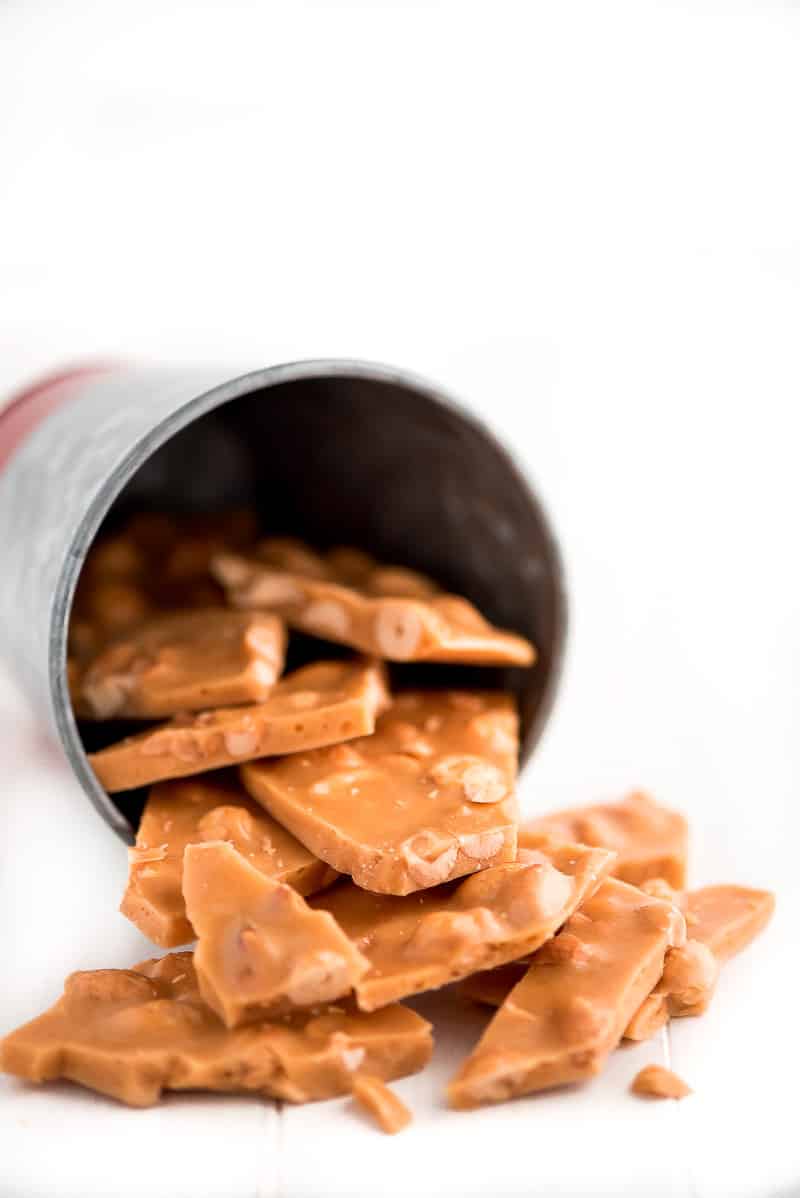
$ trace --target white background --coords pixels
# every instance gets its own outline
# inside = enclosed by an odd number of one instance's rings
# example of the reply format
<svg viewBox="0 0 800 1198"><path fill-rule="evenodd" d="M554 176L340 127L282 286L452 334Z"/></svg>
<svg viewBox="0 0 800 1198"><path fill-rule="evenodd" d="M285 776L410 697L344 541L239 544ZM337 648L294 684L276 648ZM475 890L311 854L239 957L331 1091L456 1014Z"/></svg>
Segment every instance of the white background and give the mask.
<svg viewBox="0 0 800 1198"><path fill-rule="evenodd" d="M439 1002L435 1067L397 1087L416 1109L415 1127L393 1141L374 1132L342 1101L279 1113L259 1100L176 1097L152 1112L132 1112L67 1087L38 1092L0 1081L0 1198L147 1196L189 1198L527 1195L728 1198L800 1194L800 1140L796 1129L799 776L798 401L800 397L800 7L790 3L318 3L7 2L0 5L0 391L63 362L95 356L252 366L312 355L362 356L398 363L439 380L485 414L524 460L548 500L568 558L573 621L566 675L556 713L522 787L528 811L616 795L635 783L685 810L693 822L692 879L774 885L779 911L766 937L727 970L710 1015L672 1027L667 1040L617 1053L607 1074L588 1088L464 1116L444 1110L441 1085L479 1030L478 1016L453 1019ZM9 685L0 691L0 955L0 1032L52 1002L70 968L131 964L149 949L116 911L125 873L125 852L95 816ZM681 1105L637 1102L625 1090L638 1065L668 1054L696 1093Z"/></svg>

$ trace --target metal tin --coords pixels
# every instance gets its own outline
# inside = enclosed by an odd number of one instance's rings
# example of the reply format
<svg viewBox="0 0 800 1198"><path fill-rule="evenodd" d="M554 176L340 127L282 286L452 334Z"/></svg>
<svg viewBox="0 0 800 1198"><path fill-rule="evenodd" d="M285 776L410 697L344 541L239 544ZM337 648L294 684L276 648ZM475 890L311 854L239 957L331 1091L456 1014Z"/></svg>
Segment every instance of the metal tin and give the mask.
<svg viewBox="0 0 800 1198"><path fill-rule="evenodd" d="M130 843L134 827L119 796L108 796L93 777L70 703L66 675L66 635L72 597L88 548L108 514L133 506L207 510L238 504L255 504L269 532L293 533L319 544L350 543L432 574L441 584L470 598L490 619L532 638L540 653L533 670L492 671L496 680L515 689L520 699L523 761L534 747L553 703L565 638L566 603L560 554L548 519L530 484L491 433L438 387L406 371L362 361L312 360L275 366L232 378L226 370L93 367L63 372L22 393L0 413L0 539L4 558L0 581L0 653L59 739L88 797L111 827ZM461 684L489 674L454 667Z"/></svg>

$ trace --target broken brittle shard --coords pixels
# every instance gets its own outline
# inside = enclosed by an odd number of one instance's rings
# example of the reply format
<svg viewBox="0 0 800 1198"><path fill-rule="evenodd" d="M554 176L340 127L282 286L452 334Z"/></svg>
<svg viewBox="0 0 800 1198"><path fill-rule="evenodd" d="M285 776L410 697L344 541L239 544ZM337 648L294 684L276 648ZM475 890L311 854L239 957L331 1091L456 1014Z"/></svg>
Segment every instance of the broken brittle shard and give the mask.
<svg viewBox="0 0 800 1198"><path fill-rule="evenodd" d="M222 549L246 551L256 538L257 518L253 511L242 509L202 515L170 515L160 512L140 512L133 515L122 529L113 534L99 536L88 551L72 605L69 633L70 652L82 660L99 651L110 639L137 627L142 621L171 611L213 607L222 612L223 592L207 573L211 557Z"/></svg>
<svg viewBox="0 0 800 1198"><path fill-rule="evenodd" d="M353 1080L352 1092L355 1100L360 1107L371 1115L381 1129L388 1134L395 1134L404 1129L412 1120L411 1113L404 1103L381 1079L362 1073L357 1073Z"/></svg>
<svg viewBox="0 0 800 1198"><path fill-rule="evenodd" d="M688 845L688 829L686 821L681 814L657 803L645 793L635 792L619 801L554 812L526 821L519 829L519 844L524 847L528 835L542 835L612 849L618 854L613 875L636 886L649 879L662 878L675 888L685 886Z"/></svg>
<svg viewBox="0 0 800 1198"><path fill-rule="evenodd" d="M373 894L345 881L310 902L314 909L328 911L368 960L370 970L354 983L360 1009L373 1010L399 998L441 986L478 970L498 966L540 948L597 887L613 863L613 853L583 846L554 844L543 839L539 850L527 853L527 860L489 868L462 881L402 897Z"/></svg>
<svg viewBox="0 0 800 1198"><path fill-rule="evenodd" d="M631 1091L640 1096L659 1099L670 1099L679 1100L691 1094L691 1089L678 1075L662 1066L654 1063L641 1069L636 1075L631 1084Z"/></svg>
<svg viewBox="0 0 800 1198"><path fill-rule="evenodd" d="M687 930L692 939L698 940L706 945L720 962L724 962L747 947L764 928L773 914L775 903L774 894L768 891L732 885L715 885L689 892L687 903Z"/></svg>
<svg viewBox="0 0 800 1198"><path fill-rule="evenodd" d="M378 713L389 703L383 669L373 662L317 662L285 676L274 686L263 703L244 706L220 708L180 717L129 737L88 757L99 781L112 793L167 779L197 774L255 758L297 753L323 745L330 745L372 733Z"/></svg>
<svg viewBox="0 0 800 1198"><path fill-rule="evenodd" d="M186 846L183 873L183 892L188 916L199 940L194 953L194 964L201 995L228 1027L297 1009L329 1003L348 994L370 966L328 912L312 909L292 888L257 870L227 842L214 841Z"/></svg>
<svg viewBox="0 0 800 1198"><path fill-rule="evenodd" d="M644 892L674 903L684 914L687 927L687 941L667 952L661 979L633 1015L624 1033L626 1039L647 1040L671 1018L704 1013L713 995L721 964L731 956L743 950L765 927L774 909L774 897L771 892L730 885L712 886L689 892L676 891L662 880L657 879L642 886ZM501 968L473 973L460 984L460 992L472 1000L498 1008L527 970L525 962L515 961Z"/></svg>
<svg viewBox="0 0 800 1198"><path fill-rule="evenodd" d="M185 846L215 840L227 840L254 868L293 887L301 896L311 894L331 883L339 876L250 799L233 774L211 774L156 784L149 792L137 833L135 848L130 850L129 880L119 910L156 944L169 949L189 942L196 936L187 915L181 887Z"/></svg>
<svg viewBox="0 0 800 1198"><path fill-rule="evenodd" d="M713 996L721 964L748 946L766 925L774 909L774 897L770 892L731 885L717 885L675 896L685 914L688 939L684 945L670 950L667 954L662 975L657 985L634 1014L625 1030L625 1037L634 1040L648 1039L672 1017L695 1016L706 1010Z"/></svg>
<svg viewBox="0 0 800 1198"><path fill-rule="evenodd" d="M597 891L567 923L564 930L535 954L528 969L493 1017L478 1044L448 1088L450 1103L455 1108L467 1108L586 1079L598 1073L621 1038L628 1020L660 976L666 951L685 940L685 923L678 909L665 900L650 897L617 879L606 880Z"/></svg>
<svg viewBox="0 0 800 1198"><path fill-rule="evenodd" d="M535 649L523 636L493 627L467 599L442 592L431 579L405 568L380 565L363 552L350 549L335 550L323 557L300 542L278 538L262 542L255 556L248 557L227 553L216 556L211 571L226 590L228 601L236 608L268 610L279 614L292 627L389 660L528 666L535 661Z"/></svg>
<svg viewBox="0 0 800 1198"><path fill-rule="evenodd" d="M129 970L103 970L74 973L66 981L63 995L50 1010L10 1034L0 1044L0 1069L35 1083L64 1078L138 1108L155 1104L164 1090L205 1090L235 1093L251 1092L298 1103L349 1094L358 1069L386 1081L418 1071L429 1061L432 1047L429 1023L399 1003L369 1015L357 1011L350 1003L323 1006L235 1029L227 1029L200 996L190 953L177 953L142 963Z"/></svg>
<svg viewBox="0 0 800 1198"><path fill-rule="evenodd" d="M89 661L73 688L77 715L100 720L112 718L163 718L183 712L264 701L283 670L286 639L285 625L276 617L261 613L242 613L213 608L194 611L177 611L155 616L108 643Z"/></svg>
<svg viewBox="0 0 800 1198"><path fill-rule="evenodd" d="M351 875L356 884L374 892L402 895L515 859L518 810L515 795L517 760L517 718L513 698L498 692L431 691L401 693L378 721L374 734L348 744L270 761L254 761L242 767L241 776L247 791L306 846L335 869Z"/></svg>

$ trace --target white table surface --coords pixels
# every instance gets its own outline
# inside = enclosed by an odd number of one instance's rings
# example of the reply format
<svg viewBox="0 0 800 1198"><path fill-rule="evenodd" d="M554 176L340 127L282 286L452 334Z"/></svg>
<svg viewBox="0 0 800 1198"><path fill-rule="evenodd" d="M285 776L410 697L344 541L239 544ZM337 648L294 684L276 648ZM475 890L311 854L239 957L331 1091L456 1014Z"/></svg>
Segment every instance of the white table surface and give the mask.
<svg viewBox="0 0 800 1198"><path fill-rule="evenodd" d="M342 1101L284 1110L258 1100L171 1096L158 1109L135 1113L69 1086L34 1090L0 1080L0 1198L304 1198L398 1196L785 1198L800 1193L800 1138L796 1129L800 649L797 535L800 290L800 8L784 3L313 3L29 3L0 5L0 392L45 368L89 356L251 365L329 353L393 361L438 378L489 418L531 471L549 503L566 552L573 604L570 649L558 708L521 788L526 812L613 795L638 784L686 811L692 823L692 879L774 886L779 910L766 936L726 969L711 1013L675 1024L661 1040L617 1052L604 1076L585 1088L463 1115L442 1106L443 1083L478 1034L480 1015L429 1002L438 1042L432 1068L397 1085L416 1113L413 1128L393 1140L374 1131ZM126 870L125 852L95 815L10 683L0 677L0 954L0 1034L50 1004L70 969L129 965L150 951L116 910ZM625 1089L641 1063L669 1059L696 1092L680 1105L637 1102Z"/></svg>

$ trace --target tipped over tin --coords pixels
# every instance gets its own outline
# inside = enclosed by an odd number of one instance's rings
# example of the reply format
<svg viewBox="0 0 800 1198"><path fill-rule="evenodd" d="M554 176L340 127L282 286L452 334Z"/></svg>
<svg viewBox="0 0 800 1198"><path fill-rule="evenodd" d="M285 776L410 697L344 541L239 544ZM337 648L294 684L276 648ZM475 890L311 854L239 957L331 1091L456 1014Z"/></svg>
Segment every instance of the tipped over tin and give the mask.
<svg viewBox="0 0 800 1198"><path fill-rule="evenodd" d="M0 413L0 537L5 557L0 580L0 656L59 740L87 796L110 826L131 843L136 821L120 796L107 794L94 777L71 705L67 679L67 632L74 591L88 551L102 526L132 510L211 511L246 505L258 511L264 533L297 536L315 545L349 544L432 576L440 585L471 600L488 619L533 641L539 654L534 669L491 670L494 681L515 691L520 705L522 762L530 756L553 704L565 638L566 602L560 553L550 523L533 487L492 433L440 388L406 371L368 362L332 359L303 361L265 368L233 378L224 370L100 366L62 371L17 394Z"/></svg>

